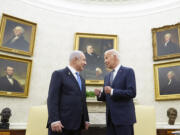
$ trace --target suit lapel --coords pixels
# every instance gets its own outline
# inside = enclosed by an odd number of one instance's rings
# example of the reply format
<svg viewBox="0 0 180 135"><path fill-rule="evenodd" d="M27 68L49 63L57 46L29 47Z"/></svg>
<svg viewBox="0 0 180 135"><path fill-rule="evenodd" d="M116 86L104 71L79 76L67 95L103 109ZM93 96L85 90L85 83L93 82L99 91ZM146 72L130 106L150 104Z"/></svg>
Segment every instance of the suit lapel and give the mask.
<svg viewBox="0 0 180 135"><path fill-rule="evenodd" d="M110 86L110 80L111 72L109 72L108 77L108 86Z"/></svg>
<svg viewBox="0 0 180 135"><path fill-rule="evenodd" d="M81 91L78 83L76 79L68 67L66 67L66 75L69 76L69 77L76 85L79 89L79 91ZM82 82L82 78L80 77L81 78L81 82Z"/></svg>
<svg viewBox="0 0 180 135"><path fill-rule="evenodd" d="M13 84L11 84L6 76L5 77L6 83L8 83L8 85L13 86L15 81L14 80L13 78Z"/></svg>
<svg viewBox="0 0 180 135"><path fill-rule="evenodd" d="M123 71L123 67L122 64L118 71L112 83L113 86L114 82L116 82L117 79L120 73L121 75Z"/></svg>

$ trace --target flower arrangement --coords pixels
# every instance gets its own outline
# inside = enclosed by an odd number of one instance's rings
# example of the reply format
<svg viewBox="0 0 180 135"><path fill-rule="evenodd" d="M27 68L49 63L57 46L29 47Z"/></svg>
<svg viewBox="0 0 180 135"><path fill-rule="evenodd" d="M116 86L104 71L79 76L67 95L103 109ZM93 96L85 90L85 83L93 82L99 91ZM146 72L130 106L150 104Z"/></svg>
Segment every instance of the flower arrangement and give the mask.
<svg viewBox="0 0 180 135"><path fill-rule="evenodd" d="M95 97L94 91L86 91L86 95L87 99L89 97Z"/></svg>

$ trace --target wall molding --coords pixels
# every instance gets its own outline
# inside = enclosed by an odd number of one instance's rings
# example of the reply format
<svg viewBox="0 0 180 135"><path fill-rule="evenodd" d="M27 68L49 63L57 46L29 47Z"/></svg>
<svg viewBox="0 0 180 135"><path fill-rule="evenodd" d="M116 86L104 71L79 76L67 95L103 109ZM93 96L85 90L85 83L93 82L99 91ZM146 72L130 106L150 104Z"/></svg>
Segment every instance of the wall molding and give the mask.
<svg viewBox="0 0 180 135"><path fill-rule="evenodd" d="M21 0L22 2L31 6L37 7L42 9L49 10L55 12L72 15L87 17L100 17L104 18L121 17L135 17L148 15L170 10L178 8L180 8L180 1L178 0L154 0L145 2L141 2L125 4L115 4L111 3L107 4L108 3L103 4L103 1L101 4L97 3L91 3L79 2L71 0L72 1L62 0L54 0L50 1L42 0Z"/></svg>
<svg viewBox="0 0 180 135"><path fill-rule="evenodd" d="M180 129L180 123L176 123L175 125L169 125L165 122L157 122L156 124L156 128L159 129ZM27 127L27 123L10 123L10 129L26 129ZM105 124L93 124L93 122L91 126L94 127L100 125L98 126L103 126L104 128Z"/></svg>
<svg viewBox="0 0 180 135"><path fill-rule="evenodd" d="M27 127L27 123L10 123L10 127L8 128L13 129L26 129Z"/></svg>
<svg viewBox="0 0 180 135"><path fill-rule="evenodd" d="M156 124L156 128L159 129L180 129L180 123L175 123L175 125L169 125L165 122L157 122Z"/></svg>

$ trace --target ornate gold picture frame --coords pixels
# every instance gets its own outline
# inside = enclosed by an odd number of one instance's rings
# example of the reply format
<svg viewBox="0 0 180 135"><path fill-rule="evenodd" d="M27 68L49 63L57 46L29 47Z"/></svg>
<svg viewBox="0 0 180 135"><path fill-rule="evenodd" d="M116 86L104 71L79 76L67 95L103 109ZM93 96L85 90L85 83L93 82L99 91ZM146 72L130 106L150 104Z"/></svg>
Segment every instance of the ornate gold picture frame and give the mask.
<svg viewBox="0 0 180 135"><path fill-rule="evenodd" d="M31 71L32 61L28 59L19 58L10 56L2 55L0 55L0 95L5 96L11 96L22 97L26 97L28 96L28 92L30 79Z"/></svg>
<svg viewBox="0 0 180 135"><path fill-rule="evenodd" d="M2 17L0 31L0 50L13 53L30 56L34 55L33 54L34 44L35 40L36 28L37 24L32 22L15 17L5 14L3 14Z"/></svg>
<svg viewBox="0 0 180 135"><path fill-rule="evenodd" d="M180 24L178 23L179 24L165 26L158 28L154 28L152 29L153 49L153 57L154 61L159 60L174 58L180 57Z"/></svg>
<svg viewBox="0 0 180 135"><path fill-rule="evenodd" d="M155 92L155 99L158 100L165 100L176 99L180 99L180 61L175 61L177 62L170 62L158 64L154 64L154 68Z"/></svg>
<svg viewBox="0 0 180 135"><path fill-rule="evenodd" d="M105 75L108 71L105 66L104 63L104 52L110 49L116 49L117 51L117 35L98 34L82 33L76 33L75 36L75 41L74 50L79 50L83 51L86 57L87 64L84 70L80 73L86 81L86 84L89 85L103 85L104 83L104 77Z"/></svg>

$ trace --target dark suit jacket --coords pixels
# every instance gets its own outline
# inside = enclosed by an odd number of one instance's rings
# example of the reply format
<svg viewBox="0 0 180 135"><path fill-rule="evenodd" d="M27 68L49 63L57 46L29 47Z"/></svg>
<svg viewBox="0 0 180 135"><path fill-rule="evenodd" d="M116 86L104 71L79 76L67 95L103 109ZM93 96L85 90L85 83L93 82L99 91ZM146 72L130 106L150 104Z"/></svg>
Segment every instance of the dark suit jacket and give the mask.
<svg viewBox="0 0 180 135"><path fill-rule="evenodd" d="M19 39L15 40L17 41L12 42L12 41L14 37L13 37L6 42L3 46L11 48L20 50L25 51L29 51L29 43L25 40L23 36L20 36Z"/></svg>
<svg viewBox="0 0 180 135"><path fill-rule="evenodd" d="M86 100L86 94L85 81L82 77L81 79L82 85L82 91L81 91L77 81L76 79L71 72L67 66L65 69L55 71L52 75L51 81L50 84L48 98L47 102L48 108L48 117L47 128L53 122L58 121L60 120L64 126L65 129L71 130L75 130L81 127L82 121L84 126L85 121L89 121Z"/></svg>
<svg viewBox="0 0 180 135"><path fill-rule="evenodd" d="M102 101L106 101L106 110L107 124L108 122L108 117L110 114L113 124L116 125L131 125L135 123L136 122L135 111L133 100L133 99L136 95L136 87L134 71L130 68L125 67L121 66L118 71L114 79L111 87L114 89L113 94L111 97L110 94L105 94L104 91L98 99L98 100ZM110 73L105 76L104 85L105 86L110 86Z"/></svg>
<svg viewBox="0 0 180 135"><path fill-rule="evenodd" d="M4 76L0 78L0 90L4 91L13 92L23 92L23 88L22 87L16 79L12 78L14 82L13 86L12 83L11 85L7 78L8 77Z"/></svg>

